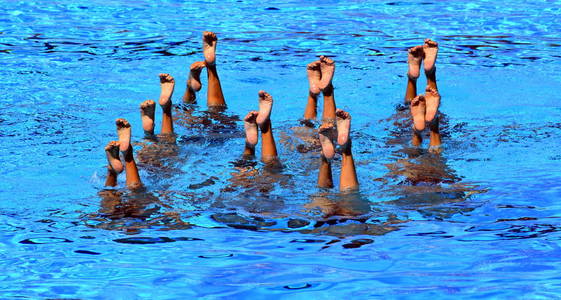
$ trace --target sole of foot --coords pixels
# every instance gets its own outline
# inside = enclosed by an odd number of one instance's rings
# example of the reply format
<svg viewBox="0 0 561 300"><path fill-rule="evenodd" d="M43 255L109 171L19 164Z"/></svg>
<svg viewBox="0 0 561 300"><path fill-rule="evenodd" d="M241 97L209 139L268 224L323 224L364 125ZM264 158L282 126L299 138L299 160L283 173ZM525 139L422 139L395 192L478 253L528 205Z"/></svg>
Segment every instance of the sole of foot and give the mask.
<svg viewBox="0 0 561 300"><path fill-rule="evenodd" d="M202 70L205 66L205 62L204 61L200 61L198 62L194 62L190 67L190 71L189 78L187 82L188 87L197 92L202 88L202 84L200 80L200 75Z"/></svg>
<svg viewBox="0 0 561 300"><path fill-rule="evenodd" d="M264 125L265 122L269 120L272 108L273 103L273 99L271 95L268 93L262 90L261 89L258 93L259 111L256 121L260 128Z"/></svg>
<svg viewBox="0 0 561 300"><path fill-rule="evenodd" d="M335 148L333 142L337 135L337 130L332 123L324 123L318 128L319 138L322 149L322 153L325 158L329 160L333 158L335 154Z"/></svg>
<svg viewBox="0 0 561 300"><path fill-rule="evenodd" d="M212 66L215 65L216 53L217 37L215 33L210 31L207 31L203 32L203 52L205 60L205 64L208 66Z"/></svg>
<svg viewBox="0 0 561 300"><path fill-rule="evenodd" d="M323 90L328 86L331 84L334 75L335 69L335 63L332 59L325 56L320 56L320 60L321 64L320 63L321 75L321 80L319 86L320 89Z"/></svg>
<svg viewBox="0 0 561 300"><path fill-rule="evenodd" d="M425 121L430 122L432 122L436 116L438 112L441 97L437 90L433 88L429 87L426 88L425 96L426 106L425 117Z"/></svg>
<svg viewBox="0 0 561 300"><path fill-rule="evenodd" d="M159 101L160 106L164 107L168 107L171 103L171 99L174 89L175 81L173 77L169 74L165 73L160 73L159 75L161 87L161 92L160 96Z"/></svg>
<svg viewBox="0 0 561 300"><path fill-rule="evenodd" d="M314 95L318 95L320 93L320 89L319 87L321 79L321 72L320 63L321 65L320 59L316 61L312 62L307 65L307 75L309 83L310 88L309 89L310 93Z"/></svg>
<svg viewBox="0 0 561 300"><path fill-rule="evenodd" d="M408 77L411 79L417 79L420 75L420 68L422 60L424 55L423 46L416 46L409 49L408 50Z"/></svg>
<svg viewBox="0 0 561 300"><path fill-rule="evenodd" d="M141 119L142 123L143 130L147 133L152 133L152 135L154 130L155 110L155 102L152 100L146 100L140 104Z"/></svg>
<svg viewBox="0 0 561 300"><path fill-rule="evenodd" d="M351 117L349 113L340 109L337 109L336 114L336 120L338 133L337 142L339 145L343 147L348 143L349 139L351 123Z"/></svg>
<svg viewBox="0 0 561 300"><path fill-rule="evenodd" d="M257 143L258 141L258 130L257 126L256 119L259 113L260 112L254 111L250 111L244 118L244 126L246 137L246 143L254 147Z"/></svg>
<svg viewBox="0 0 561 300"><path fill-rule="evenodd" d="M410 106L411 112L412 119L413 117L414 129L417 131L421 131L425 129L425 122L426 104L424 95L419 95L412 99Z"/></svg>
<svg viewBox="0 0 561 300"><path fill-rule="evenodd" d="M117 141L111 141L105 146L105 150L110 169L114 172L118 174L122 172L124 168L122 163L119 157L120 143Z"/></svg>
<svg viewBox="0 0 561 300"><path fill-rule="evenodd" d="M437 58L438 50L438 43L429 39L425 39L423 47L424 59L424 67L425 73L430 74L434 72L435 68L435 63Z"/></svg>
<svg viewBox="0 0 561 300"><path fill-rule="evenodd" d="M115 120L116 124L117 132L119 143L119 148L121 152L125 152L129 150L130 146L131 134L131 126L129 122L125 119L120 118Z"/></svg>

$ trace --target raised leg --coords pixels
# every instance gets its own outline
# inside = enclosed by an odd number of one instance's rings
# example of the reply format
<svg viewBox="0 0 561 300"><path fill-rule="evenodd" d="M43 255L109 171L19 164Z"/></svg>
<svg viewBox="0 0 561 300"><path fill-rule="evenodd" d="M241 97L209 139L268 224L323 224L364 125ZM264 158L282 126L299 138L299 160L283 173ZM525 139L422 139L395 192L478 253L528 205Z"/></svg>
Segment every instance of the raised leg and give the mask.
<svg viewBox="0 0 561 300"><path fill-rule="evenodd" d="M424 59L424 69L427 80L427 86L433 89L437 90L436 77L436 68L435 63L437 58L438 50L438 43L433 41L429 39L425 39L423 47Z"/></svg>
<svg viewBox="0 0 561 300"><path fill-rule="evenodd" d="M202 70L205 66L205 61L199 61L191 64L189 77L187 81L187 85L185 93L183 96L183 101L186 103L196 103L196 92L200 91L202 84L200 80L200 74Z"/></svg>
<svg viewBox="0 0 561 300"><path fill-rule="evenodd" d="M322 119L323 122L329 122L334 123L336 118L335 114L336 110L336 106L334 96L334 89L332 84L332 80L334 75L335 68L335 64L333 60L325 56L321 56L320 59L321 77L321 81L319 86L323 93L324 99L324 103Z"/></svg>
<svg viewBox="0 0 561 300"><path fill-rule="evenodd" d="M163 111L162 122L161 135L170 135L174 133L173 129L172 108L172 102L171 98L173 94L175 82L173 77L170 75L165 73L159 74L161 86L161 94L159 99L159 103Z"/></svg>
<svg viewBox="0 0 561 300"><path fill-rule="evenodd" d="M226 105L223 94L220 82L215 63L216 59L216 53L217 37L215 33L206 31L203 34L203 50L205 59L205 63L207 70L208 82L207 105L209 107L224 108Z"/></svg>
<svg viewBox="0 0 561 300"><path fill-rule="evenodd" d="M275 142L272 130L272 126L270 118L270 114L272 109L273 99L270 94L262 90L258 92L259 98L259 112L256 119L256 123L261 131L262 147L262 158L263 162L268 163L278 161L278 156Z"/></svg>
<svg viewBox="0 0 561 300"><path fill-rule="evenodd" d="M111 141L106 145L105 150L108 163L107 169L108 171L105 186L111 186L113 187L117 185L117 178L118 174L122 172L124 167L119 157L119 141Z"/></svg>
<svg viewBox="0 0 561 300"><path fill-rule="evenodd" d="M321 62L318 60L307 65L307 75L309 83L309 90L307 103L304 114L304 121L308 121L315 120L317 116L317 99L320 92L319 86L321 78L321 71L320 66Z"/></svg>
<svg viewBox="0 0 561 300"><path fill-rule="evenodd" d="M124 154L125 164L126 184L129 189L136 189L142 187L142 185L136 164L133 155L133 150L132 146L130 142L131 136L131 127L128 121L124 119L116 119L117 134L119 139L119 150Z"/></svg>
<svg viewBox="0 0 561 300"><path fill-rule="evenodd" d="M422 142L422 132L425 128L425 121L426 103L424 95L420 95L415 97L411 100L410 107L411 114L413 121L413 129L412 144L415 146L420 146Z"/></svg>
<svg viewBox="0 0 561 300"><path fill-rule="evenodd" d="M417 95L417 80L420 75L420 67L424 54L423 50L423 46L416 46L408 49L408 61L407 84L405 98L406 103L410 103L413 98Z"/></svg>
<svg viewBox="0 0 561 300"><path fill-rule="evenodd" d="M152 100L146 100L140 104L140 109L142 125L144 132L146 138L153 138L154 136L155 113L155 102Z"/></svg>
<svg viewBox="0 0 561 300"><path fill-rule="evenodd" d="M321 145L322 148L321 153L320 167L318 175L318 186L322 188L332 188L333 186L332 172L331 165L331 161L335 154L335 148L333 142L337 137L337 132L335 127L333 123L329 122L324 122L321 126L318 131Z"/></svg>
<svg viewBox="0 0 561 300"><path fill-rule="evenodd" d="M259 113L259 112L255 111L251 111L244 117L244 126L246 137L245 148L243 154L244 157L253 157L255 154L255 147L258 141L258 130L257 126L256 119Z"/></svg>
<svg viewBox="0 0 561 300"><path fill-rule="evenodd" d="M351 118L350 114L340 109L336 113L336 117L338 132L338 137L337 139L338 143L341 147L342 153L342 157L340 181L340 191L342 192L358 190L359 185L355 168L354 160L352 155L350 134Z"/></svg>

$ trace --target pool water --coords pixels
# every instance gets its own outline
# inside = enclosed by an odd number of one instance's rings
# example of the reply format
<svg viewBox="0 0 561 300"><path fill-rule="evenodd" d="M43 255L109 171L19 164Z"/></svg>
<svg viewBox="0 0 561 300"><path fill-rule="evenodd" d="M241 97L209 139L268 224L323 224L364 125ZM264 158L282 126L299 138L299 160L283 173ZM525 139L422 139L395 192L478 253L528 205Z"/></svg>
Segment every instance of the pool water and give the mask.
<svg viewBox="0 0 561 300"><path fill-rule="evenodd" d="M281 1L277 2L245 1L60 1L5 1L0 7L0 85L4 92L0 109L0 277L0 298L169 299L200 298L340 298L351 295L360 298L496 297L501 298L560 298L561 181L561 109L560 98L561 3L557 1L508 2L484 1ZM306 64L322 54L333 58L337 65L334 83L337 106L352 113L353 150L361 192L348 195L316 187L319 152L299 138L309 132L299 124L307 97ZM427 153L427 140L420 150L409 146L410 132L403 116L407 48L421 43L426 36L440 42L437 74L444 115L442 154ZM201 31L214 30L219 37L217 64L229 110L218 115L205 111L206 78L198 106L180 106L190 63L202 60ZM257 161L241 161L244 139L241 117L257 107L257 90L268 90L275 98L272 119L283 170L271 170ZM105 145L116 138L114 119L121 117L130 120L145 192L134 194L123 189L105 190ZM138 103L158 97L158 72L174 75L177 145L151 145L142 140ZM333 169L336 187L341 160L336 158Z"/></svg>

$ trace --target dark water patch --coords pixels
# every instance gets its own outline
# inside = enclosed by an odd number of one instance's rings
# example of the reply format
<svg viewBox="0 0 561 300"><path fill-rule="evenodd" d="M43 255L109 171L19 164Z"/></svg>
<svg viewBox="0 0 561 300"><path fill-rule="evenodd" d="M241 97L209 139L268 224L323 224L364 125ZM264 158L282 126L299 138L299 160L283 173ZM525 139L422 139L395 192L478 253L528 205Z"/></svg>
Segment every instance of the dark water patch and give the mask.
<svg viewBox="0 0 561 300"><path fill-rule="evenodd" d="M273 11L277 11L281 9L274 7L268 7L264 9L266 10Z"/></svg>
<svg viewBox="0 0 561 300"><path fill-rule="evenodd" d="M343 244L342 247L348 249L354 249L359 248L365 245L370 244L374 242L375 241L371 239L367 239L363 238L365 239L357 239L353 240L349 243Z"/></svg>
<svg viewBox="0 0 561 300"><path fill-rule="evenodd" d="M304 289L312 287L312 285L308 283L299 283L301 284L296 284L286 285L282 287L289 290L297 290Z"/></svg>
<svg viewBox="0 0 561 300"><path fill-rule="evenodd" d="M71 243L74 241L65 238L49 237L41 237L37 238L32 238L23 240L18 243L25 244L46 244L67 243Z"/></svg>
<svg viewBox="0 0 561 300"><path fill-rule="evenodd" d="M451 238L455 236L451 235L446 235L446 232L444 231L437 231L433 232L425 232L410 234L406 234L406 236L427 236L434 237L447 238Z"/></svg>
<svg viewBox="0 0 561 300"><path fill-rule="evenodd" d="M315 239L294 239L296 240L292 240L291 243L325 243L326 241L327 240Z"/></svg>
<svg viewBox="0 0 561 300"><path fill-rule="evenodd" d="M561 229L557 226L549 224L539 224L517 225L509 225L505 223L498 224L490 224L474 226L464 230L468 232L486 232L493 233L493 236L476 236L472 238L465 238L459 239L464 241L485 240L496 240L507 239L505 240L522 239L539 238L548 235L548 234L561 231Z"/></svg>
<svg viewBox="0 0 561 300"><path fill-rule="evenodd" d="M289 219L289 220L287 223L288 227L291 228L300 228L308 226L310 223L310 221L301 219Z"/></svg>
<svg viewBox="0 0 561 300"><path fill-rule="evenodd" d="M215 221L224 224L230 227L238 229L242 229L256 231L261 229L264 227L269 227L273 226L277 224L277 222L273 220L267 220L261 217L257 216L252 216L248 217L242 216L236 213L216 213L210 216Z"/></svg>
<svg viewBox="0 0 561 300"><path fill-rule="evenodd" d="M80 254L97 255L101 255L101 253L87 250L76 250L73 252Z"/></svg>
<svg viewBox="0 0 561 300"><path fill-rule="evenodd" d="M188 237L168 238L170 237L133 237L129 238L124 238L112 240L119 243L132 244L151 244L168 243L180 241L202 241L203 239Z"/></svg>
<svg viewBox="0 0 561 300"><path fill-rule="evenodd" d="M234 255L230 253L231 254L224 254L206 255L200 255L198 256L199 258L208 259L227 258L235 256Z"/></svg>

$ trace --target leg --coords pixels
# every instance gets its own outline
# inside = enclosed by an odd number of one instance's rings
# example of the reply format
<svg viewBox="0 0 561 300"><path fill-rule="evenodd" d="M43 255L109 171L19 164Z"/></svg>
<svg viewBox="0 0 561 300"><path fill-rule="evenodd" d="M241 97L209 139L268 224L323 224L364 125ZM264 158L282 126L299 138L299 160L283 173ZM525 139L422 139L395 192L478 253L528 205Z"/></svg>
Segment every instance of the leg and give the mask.
<svg viewBox="0 0 561 300"><path fill-rule="evenodd" d="M174 87L175 82L173 77L168 74L163 73L159 75L160 79L161 87L161 93L159 103L163 111L162 119L162 123L161 134L165 135L169 135L173 134L172 106L172 102L171 98L173 93Z"/></svg>
<svg viewBox="0 0 561 300"><path fill-rule="evenodd" d="M317 116L317 98L320 92L319 86L321 78L321 71L320 66L321 62L319 60L311 63L307 65L307 73L310 89L309 87L309 91L307 103L304 114L304 121L314 120Z"/></svg>
<svg viewBox="0 0 561 300"><path fill-rule="evenodd" d="M106 155L108 162L108 168L107 166L108 171L105 186L111 186L113 187L117 185L117 175L123 171L123 166L120 160L119 155L119 141L111 141L106 145L105 149Z"/></svg>
<svg viewBox="0 0 561 300"><path fill-rule="evenodd" d="M278 156L273 134L272 131L272 126L270 118L270 114L272 109L273 101L271 95L262 90L258 92L259 98L259 112L256 119L256 123L261 131L262 145L262 160L266 163L276 161Z"/></svg>
<svg viewBox="0 0 561 300"><path fill-rule="evenodd" d="M323 122L330 122L334 123L336 118L335 114L336 110L336 106L334 98L334 89L332 83L332 79L334 74L335 68L335 64L333 60L324 56L320 57L321 76L320 89L322 90L324 97L324 101L323 114L322 116Z"/></svg>
<svg viewBox="0 0 561 300"><path fill-rule="evenodd" d="M119 149L123 154L125 159L125 163L126 183L127 187L131 189L135 189L141 187L142 185L136 164L134 160L133 154L133 150L132 146L130 142L131 136L131 127L128 121L124 119L117 119L116 122L117 129L117 133L119 138Z"/></svg>
<svg viewBox="0 0 561 300"><path fill-rule="evenodd" d="M256 120L258 113L257 111L251 111L244 117L244 126L245 130L246 138L245 148L243 154L244 157L253 157L255 154L255 147L258 141L258 132Z"/></svg>
<svg viewBox="0 0 561 300"><path fill-rule="evenodd" d="M425 128L425 121L426 103L424 95L420 95L415 97L411 100L410 109L413 121L413 131L412 144L415 146L420 146L422 142L422 137L421 133Z"/></svg>
<svg viewBox="0 0 561 300"><path fill-rule="evenodd" d="M337 110L336 114L337 118L338 138L337 140L342 149L342 159L340 181L340 192L349 191L358 189L359 185L356 173L354 161L352 154L351 147L350 132L351 118L350 114L342 110Z"/></svg>
<svg viewBox="0 0 561 300"><path fill-rule="evenodd" d="M437 58L438 48L438 43L433 41L429 39L425 39L423 47L424 59L424 67L425 73L427 80L427 86L433 89L437 90L436 79L436 70L435 63Z"/></svg>
<svg viewBox="0 0 561 300"><path fill-rule="evenodd" d="M226 105L223 94L215 63L217 38L213 32L209 32L205 31L203 34L203 49L205 60L205 64L207 68L208 83L207 102L207 107L225 107Z"/></svg>
<svg viewBox="0 0 561 300"><path fill-rule="evenodd" d="M140 104L140 109L142 125L144 132L146 138L153 138L154 136L155 106L155 102L152 100L146 100Z"/></svg>
<svg viewBox="0 0 561 300"><path fill-rule="evenodd" d="M408 49L408 71L407 75L408 79L406 91L405 98L406 103L410 103L413 98L417 95L417 87L416 83L418 78L420 75L420 65L422 61L424 53L423 50L423 46L416 46Z"/></svg>
<svg viewBox="0 0 561 300"><path fill-rule="evenodd" d="M335 154L335 150L333 142L337 135L337 132L334 125L330 122L326 122L321 125L318 131L319 133L319 137L322 149L321 152L321 156L320 167L318 177L318 186L322 188L333 188L333 183L331 165L331 161Z"/></svg>
<svg viewBox="0 0 561 300"><path fill-rule="evenodd" d="M190 69L189 79L187 81L187 85L185 93L182 100L186 103L196 103L196 92L200 91L202 85L200 79L200 74L202 70L205 66L205 61L199 61L191 64Z"/></svg>
<svg viewBox="0 0 561 300"><path fill-rule="evenodd" d="M331 161L329 160L322 154L321 159L318 177L318 187L323 188L331 188L333 187L333 183L331 165Z"/></svg>

